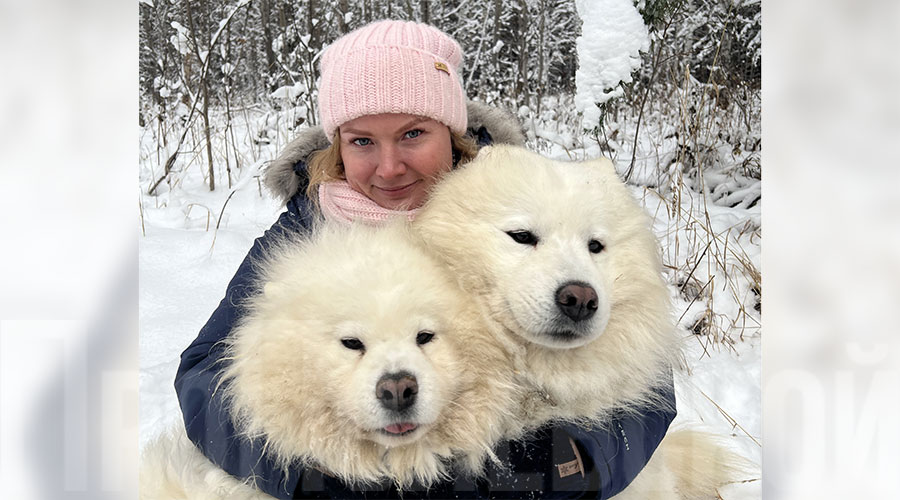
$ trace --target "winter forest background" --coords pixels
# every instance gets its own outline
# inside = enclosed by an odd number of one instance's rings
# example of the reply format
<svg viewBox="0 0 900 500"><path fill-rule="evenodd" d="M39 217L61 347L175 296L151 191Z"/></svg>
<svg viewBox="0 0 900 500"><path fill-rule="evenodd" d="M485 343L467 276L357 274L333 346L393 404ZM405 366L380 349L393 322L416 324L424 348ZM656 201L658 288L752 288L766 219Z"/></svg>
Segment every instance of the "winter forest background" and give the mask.
<svg viewBox="0 0 900 500"><path fill-rule="evenodd" d="M554 158L576 160L604 155L613 158L622 176L653 217L679 325L686 342L686 367L675 377L680 421L700 422L729 439L734 450L760 464L761 172L761 8L759 0L536 0L499 1L243 0L225 1L140 0L139 194L140 200L141 444L179 414L172 383L180 352L190 343L224 294L226 284L255 239L274 222L281 209L261 185L264 168L301 129L316 124L317 60L323 48L337 37L371 21L386 18L429 22L456 38L465 52L461 71L468 97L511 110L519 119L528 137L527 147ZM761 487L758 474L728 491L724 498L756 498Z"/></svg>
<svg viewBox="0 0 900 500"><path fill-rule="evenodd" d="M157 139L152 161L161 167L160 175L196 162L206 167L210 189L220 182L231 187L236 171L264 157L267 144L284 144L297 128L316 124L317 58L327 43L363 24L382 18L407 19L431 23L456 38L464 50L463 77L468 97L517 111L533 147L547 151L552 143L567 149L597 144L602 152L611 156L628 155L635 166L646 164L649 156L664 169L675 163L688 175L726 163L738 163L742 175L758 179L760 150L761 13L759 0L642 0L635 3L649 33L650 45L641 54L641 63L632 80L615 86L621 95L602 104L600 120L584 129L573 102L579 65L576 39L582 35L582 20L574 0L444 1L263 0L234 2L143 0L140 11L140 126ZM642 128L651 141L647 149L634 146ZM604 2L583 1L584 11L605 8ZM671 126L662 133L653 127L661 122ZM152 183L144 189L152 195L157 187Z"/></svg>

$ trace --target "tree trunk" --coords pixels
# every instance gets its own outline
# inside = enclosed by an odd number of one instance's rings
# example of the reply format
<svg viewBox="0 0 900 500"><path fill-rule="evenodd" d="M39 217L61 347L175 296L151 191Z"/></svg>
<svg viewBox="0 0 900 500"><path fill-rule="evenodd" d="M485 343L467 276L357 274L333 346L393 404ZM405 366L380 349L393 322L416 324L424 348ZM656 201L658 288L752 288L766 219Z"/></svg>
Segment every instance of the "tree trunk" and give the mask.
<svg viewBox="0 0 900 500"><path fill-rule="evenodd" d="M527 104L527 87L528 75L527 76L528 65L527 36L529 27L529 16L528 7L525 0L519 0L519 12L517 22L516 39L518 58L517 64L518 70L514 88L515 97L518 105Z"/></svg>
<svg viewBox="0 0 900 500"><path fill-rule="evenodd" d="M503 0L494 0L494 12L492 46L491 45L492 57L492 70L496 76L502 75L499 63L499 51L496 50L498 42L500 41L500 31L502 11L503 4Z"/></svg>
<svg viewBox="0 0 900 500"><path fill-rule="evenodd" d="M281 64L283 65L287 63L289 59L289 56L287 44L287 24L288 24L286 11L287 7L287 3L282 3L279 12L279 26L281 29L282 38L281 49ZM282 85L291 85L290 75L285 73Z"/></svg>
<svg viewBox="0 0 900 500"><path fill-rule="evenodd" d="M263 31L263 44L266 57L266 74L270 75L276 66L275 55L272 46L273 39L272 35L270 18L271 6L269 0L262 0L260 7L260 14ZM270 91L276 89L269 89Z"/></svg>
<svg viewBox="0 0 900 500"><path fill-rule="evenodd" d="M318 49L322 46L319 41L318 28L313 24L313 20L316 16L315 14L317 5L315 0L309 0L308 4L306 20L307 30L309 37L308 46L312 49ZM304 56L307 63L307 87L311 94L318 78L318 71L316 63L314 62L315 52L311 50ZM317 103L315 99L310 99L307 108L307 122L313 126L318 123Z"/></svg>
<svg viewBox="0 0 900 500"><path fill-rule="evenodd" d="M346 22L346 15L350 10L347 0L339 0L337 6L339 14L338 19L338 24L339 34L343 35L349 32L348 26Z"/></svg>
<svg viewBox="0 0 900 500"><path fill-rule="evenodd" d="M207 155L208 159L208 170L210 191L214 191L215 187L215 179L211 145L209 118L208 107L209 103L208 88L208 77L201 72L200 77L200 81L203 103L202 114L204 121L204 134L206 142ZM190 1L186 3L189 26L194 43L194 47L197 58L202 67L205 62L200 53L200 46L197 40L197 34L193 20L192 10ZM211 50L207 50L206 58L212 57Z"/></svg>
<svg viewBox="0 0 900 500"><path fill-rule="evenodd" d="M538 50L538 67L537 78L536 115L539 117L541 113L542 100L544 93L545 86L547 78L545 76L545 43L546 21L548 14L546 4L546 0L540 0L540 16Z"/></svg>
<svg viewBox="0 0 900 500"><path fill-rule="evenodd" d="M232 83L231 73L224 74L224 95L226 107L226 123L223 136L225 148L225 154L226 170L228 178L228 187L232 189L232 174L229 157L229 153L228 140L230 135L232 142L232 151L235 161L236 168L240 168L240 162L239 162L232 124L230 100L231 100ZM232 59L231 44L231 31L230 25L226 27L225 62L230 64Z"/></svg>
<svg viewBox="0 0 900 500"><path fill-rule="evenodd" d="M214 191L215 187L215 180L214 167L212 155L210 129L208 107L209 102L208 93L208 81L205 77L202 82L203 92L203 110L204 128L208 161L208 167L210 191Z"/></svg>
<svg viewBox="0 0 900 500"><path fill-rule="evenodd" d="M429 0L421 0L421 10L422 22L428 24L432 23L431 22L430 9Z"/></svg>

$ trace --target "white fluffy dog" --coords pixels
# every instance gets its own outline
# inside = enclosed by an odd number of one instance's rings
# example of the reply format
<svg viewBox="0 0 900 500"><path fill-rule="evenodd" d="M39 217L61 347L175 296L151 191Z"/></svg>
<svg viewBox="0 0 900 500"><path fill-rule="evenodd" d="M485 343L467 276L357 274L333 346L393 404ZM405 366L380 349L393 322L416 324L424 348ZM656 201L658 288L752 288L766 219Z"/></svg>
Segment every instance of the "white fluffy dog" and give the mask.
<svg viewBox="0 0 900 500"><path fill-rule="evenodd" d="M284 468L295 462L321 468L349 484L392 480L402 487L416 480L426 485L447 476L449 463L454 458L470 473L476 475L504 430L502 420L513 407L516 395L506 352L480 330L481 317L445 270L414 244L407 225L397 224L382 228L324 226L309 241L279 244L269 262L262 266L262 292L251 301L248 314L228 339L228 365L219 388L229 399L238 428L249 437L259 440ZM164 491L207 490L209 498L255 497L256 492L217 472L207 475L216 468L188 444L182 430L163 437L145 453L141 496L147 498L172 497Z"/></svg>
<svg viewBox="0 0 900 500"><path fill-rule="evenodd" d="M631 411L640 406L662 404L652 389L665 383L681 352L661 271L661 259L648 217L620 180L608 159L577 163L556 162L518 147L498 146L483 149L472 163L447 175L435 189L413 225L427 246L453 272L464 289L472 294L494 326L493 330L514 360L519 384L532 395L523 401L519 413L521 427L530 428L555 419L603 425L613 412ZM626 492L635 498L676 498L676 488L683 496L714 495L715 484L727 475L728 469L709 465L727 455L704 435L687 431L665 439L650 464Z"/></svg>
<svg viewBox="0 0 900 500"><path fill-rule="evenodd" d="M658 247L647 217L605 158L585 163L554 162L521 148L500 146L485 148L471 164L448 175L437 187L414 223L418 234L459 280L465 290L473 294L491 320L503 329L506 346L517 355L517 369L550 403L534 409L533 420L552 418L603 420L611 411L631 408L653 399L651 388L663 384L680 349L671 317L668 293L662 277Z"/></svg>

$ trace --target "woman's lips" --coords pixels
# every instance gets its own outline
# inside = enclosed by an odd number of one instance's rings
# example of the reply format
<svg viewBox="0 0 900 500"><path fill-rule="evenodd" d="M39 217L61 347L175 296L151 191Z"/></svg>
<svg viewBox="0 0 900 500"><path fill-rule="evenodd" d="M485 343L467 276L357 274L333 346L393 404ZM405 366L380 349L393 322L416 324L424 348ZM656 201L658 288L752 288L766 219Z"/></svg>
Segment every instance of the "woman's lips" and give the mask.
<svg viewBox="0 0 900 500"><path fill-rule="evenodd" d="M387 198L394 199L401 199L406 197L412 190L416 186L419 181L418 180L406 185L395 187L382 187L376 186L374 187L384 194Z"/></svg>

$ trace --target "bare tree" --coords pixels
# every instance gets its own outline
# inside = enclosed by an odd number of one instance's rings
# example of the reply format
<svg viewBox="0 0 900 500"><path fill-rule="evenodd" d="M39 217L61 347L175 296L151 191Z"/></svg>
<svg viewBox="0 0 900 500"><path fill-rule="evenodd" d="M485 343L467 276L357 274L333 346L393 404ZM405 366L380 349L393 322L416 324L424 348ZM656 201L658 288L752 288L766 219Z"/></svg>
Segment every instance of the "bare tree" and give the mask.
<svg viewBox="0 0 900 500"><path fill-rule="evenodd" d="M421 0L420 4L421 16L421 21L425 23L431 23L430 4L430 0Z"/></svg>
<svg viewBox="0 0 900 500"><path fill-rule="evenodd" d="M341 35L348 33L350 30L348 26L347 19L347 15L350 11L350 7L347 0L339 0L337 3L337 14L338 30Z"/></svg>
<svg viewBox="0 0 900 500"><path fill-rule="evenodd" d="M205 72L200 75L199 82L201 89L202 96L202 115L204 122L204 133L206 141L209 187L210 191L214 191L215 187L215 176L212 152L212 142L210 136L209 107L209 84ZM185 2L190 32L193 42L196 57L204 67L208 67L208 58L212 55L208 48L204 56L201 50L197 35L190 1Z"/></svg>
<svg viewBox="0 0 900 500"><path fill-rule="evenodd" d="M275 55L272 46L273 39L272 34L272 24L270 18L271 6L269 0L261 0L259 6L260 18L263 30L263 38L261 41L266 57L266 72L270 73L276 69Z"/></svg>
<svg viewBox="0 0 900 500"><path fill-rule="evenodd" d="M545 64L545 46L547 10L547 0L539 0L538 25L538 40L537 55L538 61L536 99L536 114L541 115L541 107L544 95L544 90L546 85Z"/></svg>
<svg viewBox="0 0 900 500"><path fill-rule="evenodd" d="M209 38L209 43L203 46L205 50L201 50L193 30L190 31L192 39L193 50L201 66L198 75L198 81L201 86L207 89L204 93L203 103L205 119L205 131L207 146L207 154L209 158L210 190L214 190L214 176L208 115L209 96L208 89L209 84L208 77L210 69L210 59L215 48L222 38L222 34L232 21L239 10L248 5L250 0L240 0L218 25L218 30ZM180 137L175 150L166 161L163 175L149 188L148 193L152 195L160 183L167 178L171 171L180 149L187 135L192 129L193 118L200 101L200 97L193 97L191 106ZM187 9L187 14L189 25L193 25L193 16L190 7L190 2L185 2ZM185 64L190 68L190 61L186 59Z"/></svg>

